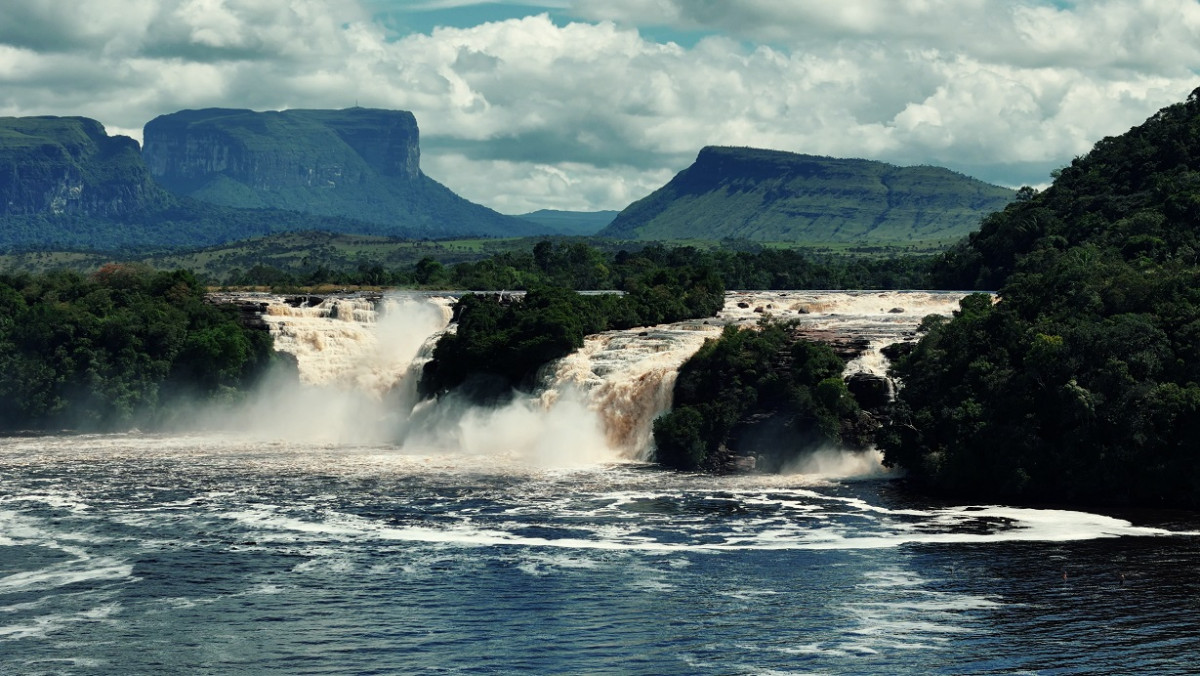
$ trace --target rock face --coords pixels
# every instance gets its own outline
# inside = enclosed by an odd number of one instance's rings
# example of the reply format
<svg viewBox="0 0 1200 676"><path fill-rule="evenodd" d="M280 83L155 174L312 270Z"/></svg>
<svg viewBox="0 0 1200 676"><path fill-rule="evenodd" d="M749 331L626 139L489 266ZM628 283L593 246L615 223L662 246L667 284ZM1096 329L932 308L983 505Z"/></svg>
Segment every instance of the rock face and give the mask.
<svg viewBox="0 0 1200 676"><path fill-rule="evenodd" d="M432 236L471 234L499 236L536 234L544 230L529 222L506 216L463 199L421 172L418 123L410 112L359 108L340 110L297 110L261 112L216 108L182 111L156 118L145 125L143 157L153 176L174 193L225 206L255 208L273 208L356 219Z"/></svg>
<svg viewBox="0 0 1200 676"><path fill-rule="evenodd" d="M246 110L210 109L185 111L158 117L146 125L144 158L153 176L172 191L185 193L202 192L209 184L233 181L264 194L242 200L265 202L278 198L280 192L291 188L336 189L340 186L361 184L376 175L412 182L420 179L418 125L410 112L362 109L348 111L304 110L258 113ZM239 201L231 194L225 201Z"/></svg>
<svg viewBox="0 0 1200 676"><path fill-rule="evenodd" d="M123 136L109 136L100 122L84 117L45 117L0 118L0 216L50 216L119 217L170 202L170 196L154 182L141 160L136 140Z"/></svg>
<svg viewBox="0 0 1200 676"><path fill-rule="evenodd" d="M981 217L1010 203L1016 193L939 167L899 167L875 161L832 158L748 148L707 147L701 150L694 164L675 176L667 185L622 211L599 235L623 239L662 240L735 238L757 241L826 243L843 242L878 244L957 239L978 228Z"/></svg>

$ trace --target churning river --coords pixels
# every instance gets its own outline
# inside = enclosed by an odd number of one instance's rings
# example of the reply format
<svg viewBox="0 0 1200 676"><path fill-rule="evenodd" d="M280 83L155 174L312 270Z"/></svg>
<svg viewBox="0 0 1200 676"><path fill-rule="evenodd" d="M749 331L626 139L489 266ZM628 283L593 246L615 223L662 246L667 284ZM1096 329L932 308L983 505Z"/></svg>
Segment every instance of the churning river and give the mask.
<svg viewBox="0 0 1200 676"><path fill-rule="evenodd" d="M821 451L791 474L712 477L666 472L638 460L627 426L585 421L593 397L559 395L496 418L426 417L454 433L454 443L430 444L428 436L408 434L403 442L355 438L328 418L324 437L308 404L292 402L270 429L196 433L18 437L0 439L0 674L270 673L274 674L541 673L683 674L1196 673L1200 663L1200 520L1192 513L1147 512L1112 514L931 502L907 495L872 455ZM346 417L364 409L330 408L325 415ZM583 436L610 451L580 448ZM612 391L596 395L615 407Z"/></svg>

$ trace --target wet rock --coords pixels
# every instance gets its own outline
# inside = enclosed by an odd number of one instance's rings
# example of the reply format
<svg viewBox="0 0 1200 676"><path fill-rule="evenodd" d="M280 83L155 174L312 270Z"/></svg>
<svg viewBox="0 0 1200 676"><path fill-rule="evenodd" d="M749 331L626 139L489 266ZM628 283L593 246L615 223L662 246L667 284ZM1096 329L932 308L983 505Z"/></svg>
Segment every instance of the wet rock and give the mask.
<svg viewBox="0 0 1200 676"><path fill-rule="evenodd" d="M746 302L742 301L741 301L737 303L738 308L747 309L751 306Z"/></svg>
<svg viewBox="0 0 1200 676"><path fill-rule="evenodd" d="M906 356L912 353L917 343L907 342L900 342L891 344L881 349L881 351L888 360L893 363Z"/></svg>
<svg viewBox="0 0 1200 676"><path fill-rule="evenodd" d="M899 314L904 313L907 311L903 308L897 307L893 307L892 309L888 310L889 313L894 314Z"/></svg>
<svg viewBox="0 0 1200 676"><path fill-rule="evenodd" d="M757 458L754 456L738 456L733 458L733 462L732 463L734 472L751 472L755 470L757 462Z"/></svg>
<svg viewBox="0 0 1200 676"><path fill-rule="evenodd" d="M892 389L890 381L886 377L862 372L850 375L846 381L847 387L854 396L860 407L868 410L884 408L889 404L892 398L891 393Z"/></svg>
<svg viewBox="0 0 1200 676"><path fill-rule="evenodd" d="M305 307L313 307L320 304L325 299L321 296L313 295L302 295L298 296L292 296L284 298L284 303L292 307L298 308Z"/></svg>

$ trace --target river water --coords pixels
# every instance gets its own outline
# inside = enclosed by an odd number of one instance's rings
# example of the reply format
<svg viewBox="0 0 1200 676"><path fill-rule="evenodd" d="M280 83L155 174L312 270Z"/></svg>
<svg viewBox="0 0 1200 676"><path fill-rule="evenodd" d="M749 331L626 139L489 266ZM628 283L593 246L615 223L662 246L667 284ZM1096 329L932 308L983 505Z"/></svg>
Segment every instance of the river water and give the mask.
<svg viewBox="0 0 1200 676"><path fill-rule="evenodd" d="M787 474L714 477L667 472L643 462L647 411L661 410L677 351L719 330L719 322L593 337L581 352L552 371L544 394L495 411L417 409L410 415L393 415L407 399L316 388L300 398L273 391L228 429L196 433L0 438L0 674L611 673L615 674L1196 673L1200 658L1200 522L1193 513L1144 512L1121 514L942 503L914 496L879 466L877 455L818 449ZM407 391L403 373L444 325L443 312L403 312L417 319L400 342L357 327L289 329L311 379L338 378L355 387ZM920 319L914 312L895 313L894 298L843 297L824 311L808 296L769 299L732 296L724 321L753 322L758 310L798 313L827 330L833 317L860 328ZM317 368L326 353L336 354L337 368ZM339 321L371 323L344 310ZM362 357L347 356L347 342L361 346Z"/></svg>
<svg viewBox="0 0 1200 676"><path fill-rule="evenodd" d="M634 462L560 468L532 465L519 457L400 453L394 447L255 442L232 436L121 435L8 439L0 441L0 674L273 673L602 673L679 674L840 673L1195 673L1199 652L1200 544L1191 515L1143 514L1132 519L1065 511L931 504L904 495L895 481L842 479L810 475L713 477L673 474Z"/></svg>

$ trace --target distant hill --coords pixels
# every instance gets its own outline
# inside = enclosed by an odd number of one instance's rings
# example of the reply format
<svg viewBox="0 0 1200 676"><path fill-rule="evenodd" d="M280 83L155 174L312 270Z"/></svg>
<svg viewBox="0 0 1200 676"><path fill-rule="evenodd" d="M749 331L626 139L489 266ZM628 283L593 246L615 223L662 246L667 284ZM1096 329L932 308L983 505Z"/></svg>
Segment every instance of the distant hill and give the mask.
<svg viewBox="0 0 1200 676"><path fill-rule="evenodd" d="M876 161L831 158L749 148L707 147L701 150L695 162L663 187L622 211L598 236L634 240L718 240L727 238L766 242L837 242L900 243L930 239L953 240L977 228L982 217L1007 205L1016 193L936 166L900 167Z"/></svg>
<svg viewBox="0 0 1200 676"><path fill-rule="evenodd" d="M618 211L600 211L588 212L566 211L544 209L533 212L519 215L520 218L537 224L556 234L584 236L594 235L608 225L617 215Z"/></svg>
<svg viewBox="0 0 1200 676"><path fill-rule="evenodd" d="M174 202L170 195L154 182L141 160L136 140L122 136L110 137L100 123L88 117L0 117L0 216L75 216L118 217L168 205Z"/></svg>
<svg viewBox="0 0 1200 676"><path fill-rule="evenodd" d="M0 247L18 249L115 250L204 246L277 232L307 230L376 234L382 226L349 219L269 209L239 209L209 204L173 195L153 179L133 138L109 135L98 121L81 117L0 117ZM392 228L392 234L416 235Z"/></svg>
<svg viewBox="0 0 1200 676"><path fill-rule="evenodd" d="M418 122L410 112L374 109L255 111L215 108L183 111L158 117L145 125L143 156L153 176L173 193L218 205L245 208L272 208L360 220L380 225L382 234L417 233L424 237L533 235L547 232L543 227L467 201L421 172Z"/></svg>

